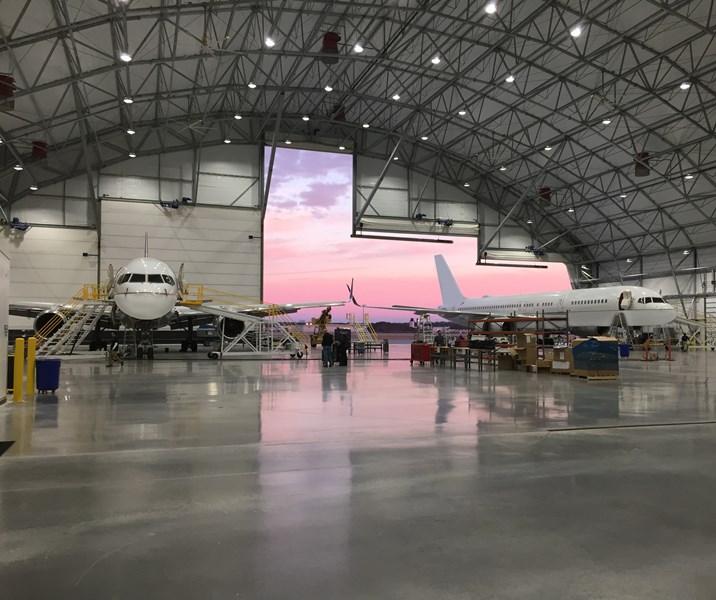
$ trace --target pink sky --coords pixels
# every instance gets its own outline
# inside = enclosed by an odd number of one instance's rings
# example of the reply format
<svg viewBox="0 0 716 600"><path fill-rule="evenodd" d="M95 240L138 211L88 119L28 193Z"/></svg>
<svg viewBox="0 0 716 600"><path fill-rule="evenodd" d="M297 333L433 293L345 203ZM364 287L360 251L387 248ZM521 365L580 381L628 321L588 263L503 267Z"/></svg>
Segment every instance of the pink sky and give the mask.
<svg viewBox="0 0 716 600"><path fill-rule="evenodd" d="M559 263L548 263L549 269L524 269L475 266L476 240L466 238L453 238L454 244L439 244L351 239L351 190L352 160L350 155L290 149L277 149L264 233L265 264L264 273L264 298L271 302L296 302L322 300L343 300L347 298L346 283L355 278L355 295L361 303L382 306L397 304L436 306L441 303L433 257L436 253L444 255L465 295L470 296L497 295L568 289L570 285L566 267ZM412 313L370 309L371 320L408 321ZM334 320L343 320L347 312L355 312L356 306L334 309ZM317 311L302 311L299 315L308 318Z"/></svg>

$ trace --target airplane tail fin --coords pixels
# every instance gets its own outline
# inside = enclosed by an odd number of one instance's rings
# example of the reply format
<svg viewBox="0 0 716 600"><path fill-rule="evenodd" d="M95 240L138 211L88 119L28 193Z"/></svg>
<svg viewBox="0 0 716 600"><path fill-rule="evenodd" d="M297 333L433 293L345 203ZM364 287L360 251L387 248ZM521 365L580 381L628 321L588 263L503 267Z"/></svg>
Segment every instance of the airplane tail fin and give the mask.
<svg viewBox="0 0 716 600"><path fill-rule="evenodd" d="M349 295L349 301L353 303L353 304L357 306L361 306L358 302L354 294L354 279L351 279L351 283L350 284L346 284L348 289Z"/></svg>
<svg viewBox="0 0 716 600"><path fill-rule="evenodd" d="M442 255L435 255L435 261L436 267L441 293L443 306L457 306L462 303L465 299L446 261Z"/></svg>

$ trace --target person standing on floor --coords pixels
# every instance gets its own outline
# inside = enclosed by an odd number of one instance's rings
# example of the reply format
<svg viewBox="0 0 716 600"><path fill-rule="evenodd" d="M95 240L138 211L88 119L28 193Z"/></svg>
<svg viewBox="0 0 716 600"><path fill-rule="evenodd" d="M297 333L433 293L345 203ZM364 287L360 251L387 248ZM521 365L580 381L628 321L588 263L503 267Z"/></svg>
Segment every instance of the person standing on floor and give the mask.
<svg viewBox="0 0 716 600"><path fill-rule="evenodd" d="M324 367L328 367L332 366L333 362L333 350L334 338L333 334L326 330L323 335L321 344L322 346L322 359Z"/></svg>

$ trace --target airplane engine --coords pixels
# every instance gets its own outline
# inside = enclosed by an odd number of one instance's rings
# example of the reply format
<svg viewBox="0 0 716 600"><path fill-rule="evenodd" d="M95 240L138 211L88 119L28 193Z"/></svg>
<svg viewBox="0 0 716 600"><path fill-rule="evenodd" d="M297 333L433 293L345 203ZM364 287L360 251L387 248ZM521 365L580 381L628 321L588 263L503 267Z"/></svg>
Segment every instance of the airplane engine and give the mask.
<svg viewBox="0 0 716 600"><path fill-rule="evenodd" d="M244 331L245 327L245 322L241 320L235 319L224 319L223 328L223 334L225 339L233 339L240 335ZM217 327L221 332L221 322L217 323Z"/></svg>
<svg viewBox="0 0 716 600"><path fill-rule="evenodd" d="M33 326L36 333L46 339L50 337L61 328L67 318L62 313L55 311L49 310L40 314L35 318Z"/></svg>

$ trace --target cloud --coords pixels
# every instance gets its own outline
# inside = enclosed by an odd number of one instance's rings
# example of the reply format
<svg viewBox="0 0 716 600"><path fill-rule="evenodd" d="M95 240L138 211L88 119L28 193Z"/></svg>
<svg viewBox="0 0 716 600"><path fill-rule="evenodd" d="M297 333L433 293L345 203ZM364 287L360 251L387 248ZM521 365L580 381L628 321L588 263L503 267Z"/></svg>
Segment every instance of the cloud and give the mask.
<svg viewBox="0 0 716 600"><path fill-rule="evenodd" d="M309 207L314 207L329 208L338 204L339 200L345 200L346 196L350 197L350 185L347 183L331 183L317 182L312 184L299 196L301 205Z"/></svg>

